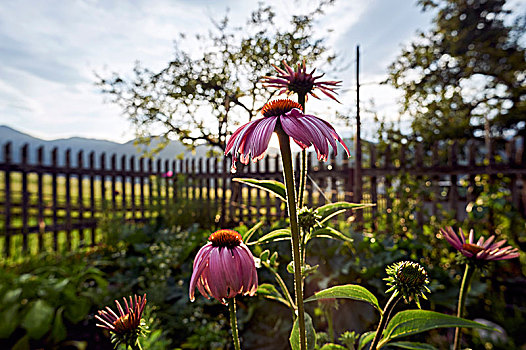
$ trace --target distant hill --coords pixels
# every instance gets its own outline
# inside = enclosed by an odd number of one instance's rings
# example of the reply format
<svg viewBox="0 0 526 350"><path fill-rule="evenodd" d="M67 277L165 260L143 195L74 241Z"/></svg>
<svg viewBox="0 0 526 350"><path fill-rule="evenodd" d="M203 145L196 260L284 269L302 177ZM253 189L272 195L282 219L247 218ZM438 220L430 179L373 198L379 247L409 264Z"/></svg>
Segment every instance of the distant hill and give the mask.
<svg viewBox="0 0 526 350"><path fill-rule="evenodd" d="M7 142L11 142L12 146L12 162L19 162L21 157L20 150L23 145L27 143L29 146L29 162L34 164L37 160L37 149L42 146L44 150L44 164L51 164L51 152L54 147L58 148L59 165L65 164L65 153L67 149L71 149L71 162L72 166L76 165L79 151L83 151L83 161L86 165L88 161L89 153L95 152L96 166L99 166L101 153L106 153L106 162L109 163L111 157L114 153L117 157L117 163L120 164L120 160L123 155L129 157L134 156L138 158L143 154L142 150L151 150L157 143L153 141L151 146L147 148L143 145L140 146L140 150L134 145L135 139L125 143L118 143L106 140L75 137L63 139L49 140L43 140L26 134L4 125L0 125L0 161L4 161L4 156L3 147ZM196 158L205 157L211 146L198 146L194 152L190 151L182 144L178 141L172 141L154 157L169 160L173 160L181 156L187 158L198 157Z"/></svg>
<svg viewBox="0 0 526 350"><path fill-rule="evenodd" d="M144 154L145 146L140 144L140 151L136 145L134 139L123 144L106 140L77 137L65 138L67 139L43 140L26 134L4 125L0 125L0 162L4 162L4 156L3 147L8 142L12 142L12 162L19 162L21 157L20 152L22 146L27 143L29 146L29 163L35 164L37 160L37 149L42 146L44 150L44 164L51 164L51 150L56 147L58 150L58 161L59 165L65 165L65 153L67 149L71 149L71 165L76 166L79 151L83 151L83 163L88 165L89 153L95 152L96 167L100 167L100 155L106 153L106 164L109 164L111 156L115 154L117 158L117 163L120 168L121 157L125 155L127 157L135 156L137 158ZM180 141L171 141L166 147L155 156L156 159L173 160L182 156L185 158L206 158L208 151L212 149L210 146L198 146L193 152L188 150ZM337 162L340 162L345 152L343 148L339 144L338 149ZM344 139L351 152L353 152L353 143L351 139ZM268 150L268 154L274 155L279 153L278 149L271 147ZM152 150L157 144L154 140L151 146L145 150ZM316 155L313 154L312 159L316 165ZM314 153L314 149L312 147L308 150ZM129 161L127 161L127 167L129 167Z"/></svg>

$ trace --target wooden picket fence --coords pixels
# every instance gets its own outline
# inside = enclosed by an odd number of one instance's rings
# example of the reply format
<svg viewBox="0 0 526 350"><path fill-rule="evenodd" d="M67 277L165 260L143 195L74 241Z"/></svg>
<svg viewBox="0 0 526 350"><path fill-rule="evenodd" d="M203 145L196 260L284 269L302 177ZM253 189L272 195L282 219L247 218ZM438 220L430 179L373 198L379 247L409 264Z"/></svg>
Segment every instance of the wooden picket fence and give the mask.
<svg viewBox="0 0 526 350"><path fill-rule="evenodd" d="M282 180L280 157L273 155L246 166L238 165L238 171L234 174L230 171L231 161L229 157L218 158L165 160L79 152L73 156L70 149L60 154L56 147L46 159L43 146L36 149L36 161L29 162L31 150L27 144L18 149L20 161L13 161L12 143L2 145L3 156L0 165L0 245L4 256L49 250L71 250L80 245L96 245L102 236L97 229L101 219L108 213L119 213L130 222L146 222L157 216L162 209L183 201L197 201L201 206L217 210L218 223L224 227L243 222L249 224L265 218L269 220L286 217L286 207L282 202L265 191L248 187L232 180L236 177ZM477 176L505 177L510 199L516 209L526 217L526 154L523 141L516 138L488 153L480 142L470 141L462 145L450 142L437 143L426 150L422 144L403 146L395 153L388 146L381 150L375 144L363 145L364 154L362 168L363 187L353 193L353 175L356 167L348 160L338 161L333 157L327 162L319 162L309 154L306 204L311 207L342 200L350 201L357 198L377 205L367 209L359 219L373 221L382 213L389 213L404 187L399 178L400 174L410 174L427 191L416 191L413 200L423 209L415 212L416 219L421 226L430 215L437 215L439 207L451 210L459 220L465 211L466 204L474 199L471 191L462 191L461 182L473 185ZM295 166L299 169L299 157Z"/></svg>

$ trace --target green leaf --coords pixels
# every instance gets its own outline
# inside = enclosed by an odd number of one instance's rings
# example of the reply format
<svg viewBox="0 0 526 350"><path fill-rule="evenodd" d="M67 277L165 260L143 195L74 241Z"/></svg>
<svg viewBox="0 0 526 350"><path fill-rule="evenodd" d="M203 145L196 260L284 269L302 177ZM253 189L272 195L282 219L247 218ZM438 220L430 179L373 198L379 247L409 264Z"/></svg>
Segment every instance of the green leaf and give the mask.
<svg viewBox="0 0 526 350"><path fill-rule="evenodd" d="M77 323L84 319L88 315L91 303L90 299L86 297L78 296L73 303L68 303L66 306L65 317L73 323Z"/></svg>
<svg viewBox="0 0 526 350"><path fill-rule="evenodd" d="M18 288L13 290L8 290L5 294L2 301L2 304L7 305L17 302L22 293L22 288Z"/></svg>
<svg viewBox="0 0 526 350"><path fill-rule="evenodd" d="M29 337L27 334L24 337L20 338L12 348L12 350L30 350Z"/></svg>
<svg viewBox="0 0 526 350"><path fill-rule="evenodd" d="M309 314L305 313L306 340L307 344L307 350L314 350L316 346L316 334L315 330L313 326L312 320ZM293 327L289 340L291 345L292 350L300 350L300 342L299 327L298 318L296 318Z"/></svg>
<svg viewBox="0 0 526 350"><path fill-rule="evenodd" d="M291 306L290 304L277 289L274 285L266 283L258 285L257 294L262 296L268 299L273 300L280 302L284 304L288 307L290 308Z"/></svg>
<svg viewBox="0 0 526 350"><path fill-rule="evenodd" d="M273 194L279 198L286 203L286 192L285 185L279 181L273 180L261 180L249 178L235 178L231 180L234 181L239 182L250 186L262 189L269 192Z"/></svg>
<svg viewBox="0 0 526 350"><path fill-rule="evenodd" d="M438 328L460 327L471 328L477 328L489 330L495 330L495 329L486 325L454 316L426 310L406 310L398 313L391 319L385 329L380 345L384 345L391 340L402 337L411 335Z"/></svg>
<svg viewBox="0 0 526 350"><path fill-rule="evenodd" d="M306 299L304 302L308 302L325 299L334 298L342 298L351 299L355 300L368 302L378 310L382 312L377 299L374 295L365 288L361 286L357 285L350 285L344 285L336 286L320 291L316 293L312 296Z"/></svg>
<svg viewBox="0 0 526 350"><path fill-rule="evenodd" d="M63 322L63 318L62 316L64 309L65 308L61 307L57 310L53 324L51 335L52 339L57 343L65 339L67 335L67 331L65 326Z"/></svg>
<svg viewBox="0 0 526 350"><path fill-rule="evenodd" d="M251 228L246 232L242 235L242 239L245 244L247 244L250 239L255 232L264 224L264 221L260 221Z"/></svg>
<svg viewBox="0 0 526 350"><path fill-rule="evenodd" d="M329 219L335 215L341 214L341 211L349 209L361 209L365 207L374 206L374 204L369 204L353 203L347 202L341 201L343 202L338 202L327 204L316 209L315 213L321 217L321 221L323 222Z"/></svg>
<svg viewBox="0 0 526 350"><path fill-rule="evenodd" d="M0 313L0 339L5 339L9 337L15 330L17 328L20 321L20 316L18 312L20 307L18 303L11 305Z"/></svg>
<svg viewBox="0 0 526 350"><path fill-rule="evenodd" d="M346 350L348 349L338 344L330 343L328 343L324 345L319 349L322 350Z"/></svg>
<svg viewBox="0 0 526 350"><path fill-rule="evenodd" d="M54 308L49 305L46 301L39 299L29 304L28 310L23 319L21 323L21 326L26 329L29 337L33 339L40 339L44 335L51 329L51 325L53 320Z"/></svg>
<svg viewBox="0 0 526 350"><path fill-rule="evenodd" d="M364 333L363 333L360 338L358 344L358 349L356 350L360 350L363 349L366 345L372 341L376 333L376 331L372 331Z"/></svg>
<svg viewBox="0 0 526 350"><path fill-rule="evenodd" d="M290 229L277 229L265 235L257 240L258 241L248 243L247 245L261 244L268 243L281 240L290 239L291 236Z"/></svg>
<svg viewBox="0 0 526 350"><path fill-rule="evenodd" d="M325 238L336 239L349 242L353 242L353 239L345 235L337 230L330 227L323 227L325 228L321 228L314 231L308 236L307 241L311 239L316 237L321 238Z"/></svg>
<svg viewBox="0 0 526 350"><path fill-rule="evenodd" d="M405 349L416 350L437 350L437 348L429 344L413 342L395 342L388 345L393 346L394 346Z"/></svg>

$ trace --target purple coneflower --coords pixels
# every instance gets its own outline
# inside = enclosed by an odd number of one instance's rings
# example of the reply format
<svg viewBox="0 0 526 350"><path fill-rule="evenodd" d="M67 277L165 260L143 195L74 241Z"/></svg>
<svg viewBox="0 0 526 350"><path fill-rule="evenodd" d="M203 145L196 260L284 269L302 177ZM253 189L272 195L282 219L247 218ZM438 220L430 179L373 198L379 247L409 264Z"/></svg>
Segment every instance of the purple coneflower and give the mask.
<svg viewBox="0 0 526 350"><path fill-rule="evenodd" d="M238 295L254 295L258 286L258 279L253 255L248 248L242 241L241 235L235 231L226 229L222 229L211 234L208 243L200 249L195 258L193 266L193 273L191 278L189 292L190 300L195 301L194 293L196 286L201 294L207 298L213 297L224 304L226 304L225 299L233 298Z"/></svg>
<svg viewBox="0 0 526 350"><path fill-rule="evenodd" d="M474 237L474 229L470 230L468 241L466 242L465 236L463 231L460 228L458 236L451 227L447 227L447 229L439 229L442 234L450 244L467 258L473 258L479 260L493 261L494 260L502 260L515 258L519 256L518 249L510 246L502 247L507 241L503 240L493 243L495 236L493 235L486 240L482 236L475 244Z"/></svg>
<svg viewBox="0 0 526 350"><path fill-rule="evenodd" d="M263 118L252 121L242 126L234 132L227 144L225 155L232 152L233 162L232 169L235 170L235 164L239 155L240 162L247 165L250 159L254 161L262 159L267 149L272 133L276 128L280 128L288 135L303 149L313 145L317 153L318 160L327 161L329 153L329 143L337 154L337 141L342 144L349 156L350 153L346 145L330 124L314 116L303 114L301 105L291 100L285 99L269 101L262 109Z"/></svg>
<svg viewBox="0 0 526 350"><path fill-rule="evenodd" d="M325 74L314 76L315 68L308 74L306 69L305 60L302 65L297 63L296 71L284 61L285 70L273 65L278 74L277 77L264 77L263 80L264 85L268 87L272 87L280 89L279 94L285 93L289 95L293 93L305 96L309 94L318 99L320 98L312 91L318 89L327 96L336 101L339 102L333 94L336 94L335 89L338 88L341 81L315 81L320 78Z"/></svg>
<svg viewBox="0 0 526 350"><path fill-rule="evenodd" d="M136 338L141 332L141 318L146 302L146 295L141 296L134 295L133 299L129 295L129 299L123 298L125 307L125 310L117 300L115 300L119 314L115 313L109 306L104 310L99 310L95 318L102 323L97 323L97 327L101 327L106 329L118 336L134 335Z"/></svg>

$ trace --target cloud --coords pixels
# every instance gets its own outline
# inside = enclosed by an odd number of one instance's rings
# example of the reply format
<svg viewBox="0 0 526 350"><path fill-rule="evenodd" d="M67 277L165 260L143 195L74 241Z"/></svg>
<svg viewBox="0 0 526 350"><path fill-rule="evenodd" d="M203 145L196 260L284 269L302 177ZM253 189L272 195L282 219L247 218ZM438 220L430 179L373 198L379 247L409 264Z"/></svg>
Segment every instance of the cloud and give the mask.
<svg viewBox="0 0 526 350"><path fill-rule="evenodd" d="M46 138L77 136L104 138L116 141L125 141L133 136L128 123L117 106L103 103L104 98L94 85L94 72L116 71L126 74L130 72L137 60L154 71L164 67L173 54L173 41L180 32L186 32L191 39L195 33L205 33L212 28L210 17L221 18L229 7L232 26L243 25L251 11L257 6L257 1L227 0L220 1L190 0L133 0L78 0L74 1L48 0L39 1L25 0L7 0L0 3L0 122ZM400 44L409 38L416 28L426 22L410 2L394 2L390 0L368 0L342 1L327 9L326 16L317 24L316 35L328 37L328 42L341 56L343 62L352 63L355 43L362 43L363 52L363 82L385 76L385 67L395 56ZM278 25L284 25L291 14L299 10L303 13L315 7L318 1L288 1L273 0L265 3L276 7ZM327 115L338 108L346 109L354 104L352 91L344 94L345 105L327 108L328 102L312 103L312 110L320 109ZM389 105L388 97L393 94L371 88L364 88L364 99L375 96L383 101L378 105ZM344 79L344 87L351 90L354 79L354 70L350 69L337 77L327 73L328 78ZM199 54L199 41L188 39L189 49Z"/></svg>

